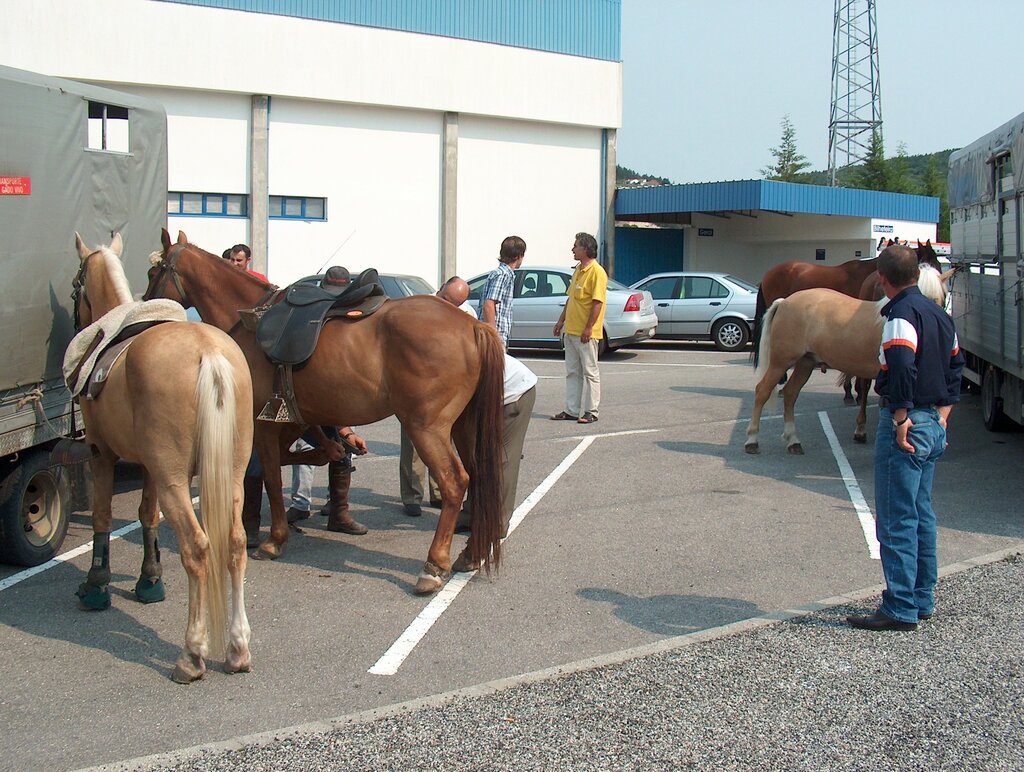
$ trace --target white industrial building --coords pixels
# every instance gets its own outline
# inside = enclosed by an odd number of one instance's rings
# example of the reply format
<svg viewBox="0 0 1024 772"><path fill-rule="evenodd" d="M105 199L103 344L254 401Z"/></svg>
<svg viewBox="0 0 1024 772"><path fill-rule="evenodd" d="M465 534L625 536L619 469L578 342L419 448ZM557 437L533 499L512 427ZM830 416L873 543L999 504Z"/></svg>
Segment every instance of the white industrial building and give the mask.
<svg viewBox="0 0 1024 772"><path fill-rule="evenodd" d="M616 130L621 124L620 0L456 0L347 3L316 0L4 0L0 32L0 64L103 85L159 100L168 111L168 228L217 253L239 241L253 245L255 265L279 285L334 263L419 275L434 283L455 272L468 276L492 268L502 238L514 233L526 239L529 259L548 262L568 257L575 232L612 233ZM143 253L158 246L158 233L150 244L128 246Z"/></svg>

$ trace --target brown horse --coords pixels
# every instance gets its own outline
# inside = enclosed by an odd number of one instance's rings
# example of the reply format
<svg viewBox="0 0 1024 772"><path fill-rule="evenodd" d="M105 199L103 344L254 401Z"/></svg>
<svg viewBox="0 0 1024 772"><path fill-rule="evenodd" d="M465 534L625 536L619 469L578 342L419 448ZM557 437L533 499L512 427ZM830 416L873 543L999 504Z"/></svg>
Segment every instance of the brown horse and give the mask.
<svg viewBox="0 0 1024 772"><path fill-rule="evenodd" d="M126 351L111 365L105 386L96 398L80 398L87 442L94 450L91 465L95 483L93 516L94 546L92 567L77 594L84 608L98 610L110 607L109 540L112 516L111 505L115 461L122 459L143 465L144 481L139 516L143 528L144 558L135 596L144 603L164 600L156 533L161 510L176 532L189 585L188 617L185 640L171 677L182 684L203 676L210 638L214 650L223 651L227 608L225 573L230 573L233 606L224 669L228 672L250 671L249 626L244 607L245 536L241 521L242 481L252 442L252 389L248 368L239 347L220 330L187 321L164 321L135 335ZM133 299L119 258L123 247L119 233L110 246L90 251L76 233L76 245L81 263L75 286L75 311L83 341L94 340L103 316ZM202 525L192 505L190 481L198 471Z"/></svg>
<svg viewBox="0 0 1024 772"><path fill-rule="evenodd" d="M396 414L440 487L443 505L437 528L414 591L422 594L437 591L452 571L451 544L458 515L467 487L470 491L471 533L467 547L454 565L454 570L496 566L500 561L503 347L495 331L433 295L386 301L375 313L361 320L333 319L323 327L314 354L293 376L295 399L304 422L310 425L365 425ZM239 311L279 301L275 289L189 242L183 232L173 245L167 232L162 232L163 252L154 255L146 297L168 297L197 308L204 321L230 332L245 353L252 375L256 411L275 395L275 369L257 343L255 334L240 325ZM272 516L271 536L260 547L256 557L278 558L289 535L280 474L281 435L294 436L297 426L257 420L254 443L262 464Z"/></svg>
<svg viewBox="0 0 1024 772"><path fill-rule="evenodd" d="M781 375L793 367L793 372L782 391L784 402L784 439L791 454L804 454L795 426L795 403L800 391L815 368L823 365L860 378L874 378L880 369L879 354L884 317L878 313L886 301L861 301L830 289L814 288L795 293L787 298L776 300L765 315L753 409L745 443L746 453L759 453L758 437L761 414L766 402L777 395L776 385ZM945 286L942 277L930 267L922 267L918 284L921 292L942 306L945 299Z"/></svg>

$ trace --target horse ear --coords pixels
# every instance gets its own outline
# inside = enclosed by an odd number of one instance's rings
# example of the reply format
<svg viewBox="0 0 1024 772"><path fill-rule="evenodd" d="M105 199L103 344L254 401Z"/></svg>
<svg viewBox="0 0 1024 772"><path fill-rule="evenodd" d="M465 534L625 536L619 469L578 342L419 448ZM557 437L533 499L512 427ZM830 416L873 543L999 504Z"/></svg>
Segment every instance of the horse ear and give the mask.
<svg viewBox="0 0 1024 772"><path fill-rule="evenodd" d="M123 241L119 232L114 234L109 248L119 257L121 257L123 250Z"/></svg>
<svg viewBox="0 0 1024 772"><path fill-rule="evenodd" d="M183 230L179 230L177 241L177 244L187 244L188 240L186 235Z"/></svg>
<svg viewBox="0 0 1024 772"><path fill-rule="evenodd" d="M81 261L84 261L91 253L84 243L77 230L75 233L75 244Z"/></svg>
<svg viewBox="0 0 1024 772"><path fill-rule="evenodd" d="M166 228L161 228L161 242L164 252L166 252L170 249L171 245L171 240L170 235Z"/></svg>
<svg viewBox="0 0 1024 772"><path fill-rule="evenodd" d="M926 246L931 247L931 242L929 237L926 242Z"/></svg>

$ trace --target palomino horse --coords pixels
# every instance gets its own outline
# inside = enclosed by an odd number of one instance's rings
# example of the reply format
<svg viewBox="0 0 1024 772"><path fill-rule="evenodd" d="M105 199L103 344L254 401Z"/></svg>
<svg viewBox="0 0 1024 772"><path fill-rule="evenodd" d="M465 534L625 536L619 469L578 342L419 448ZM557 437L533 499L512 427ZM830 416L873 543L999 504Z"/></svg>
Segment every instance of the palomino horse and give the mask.
<svg viewBox="0 0 1024 772"><path fill-rule="evenodd" d="M754 328L752 357L756 366L760 355L761 329L765 311L777 300L788 297L795 292L820 286L855 298L863 297L861 290L866 283L875 281L875 272L878 267L878 257L865 260L849 260L838 265L819 265L798 260L792 260L770 267L761 280L761 284L757 289L757 303L754 309ZM917 244L917 262L930 264L937 271L942 271L929 238L927 245ZM854 403L849 376L842 381L845 402L850 406Z"/></svg>
<svg viewBox="0 0 1024 772"><path fill-rule="evenodd" d="M451 544L462 500L469 487L472 527L468 545L453 567L457 570L496 566L500 560L503 369L503 346L495 331L433 295L386 301L374 314L360 320L334 319L324 325L312 357L292 375L295 397L303 421L310 425L365 425L396 414L439 485L444 506L415 591L422 594L437 591L452 571ZM274 302L281 298L274 288L190 243L181 231L174 245L166 231L162 232L163 252L154 256L146 298L168 297L197 308L204 321L231 333L244 352L252 373L255 409L259 410L275 395L275 369L256 341L256 335L240 325L239 311ZM262 464L272 516L271 536L260 547L255 557L278 558L289 533L282 495L280 451L282 433L294 433L295 425L257 420L254 443Z"/></svg>
<svg viewBox="0 0 1024 772"><path fill-rule="evenodd" d="M249 371L240 349L222 330L186 321L165 321L142 330L111 367L104 387L95 399L80 398L88 443L95 449L91 463L95 483L93 516L94 548L92 567L78 594L84 608L99 610L110 606L109 542L114 465L119 458L144 466L144 483L139 511L145 551L136 596L143 602L160 601L164 596L156 535L161 510L176 532L189 585L188 618L184 644L171 675L182 684L199 678L205 673L209 639L215 651L223 651L227 607L225 573L230 573L233 606L224 668L226 672L250 671L250 629L244 607L245 535L241 520L242 482L252 443L252 389ZM122 241L118 233L110 246L90 251L75 234L81 265L75 284L75 312L81 328L97 322L81 334L92 339L105 314L133 300L121 261ZM194 472L199 474L201 525L192 506L190 484Z"/></svg>
<svg viewBox="0 0 1024 772"><path fill-rule="evenodd" d="M800 391L816 367L825 366L863 378L874 378L880 369L879 352L884 319L879 312L888 300L861 301L829 289L815 288L798 292L785 299L776 300L765 315L753 409L745 443L746 453L759 453L758 437L761 414L766 402L776 396L778 379L791 367L794 371L782 391L784 402L784 439L791 454L804 454L795 426L795 403ZM921 292L942 306L945 299L945 290L940 274L929 266L922 266L918 283Z"/></svg>

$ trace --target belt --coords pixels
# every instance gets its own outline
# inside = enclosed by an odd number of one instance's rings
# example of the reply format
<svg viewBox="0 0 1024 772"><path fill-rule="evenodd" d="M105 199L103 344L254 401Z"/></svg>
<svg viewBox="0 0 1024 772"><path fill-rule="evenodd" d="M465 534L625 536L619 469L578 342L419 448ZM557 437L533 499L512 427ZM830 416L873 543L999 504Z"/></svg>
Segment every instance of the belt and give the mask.
<svg viewBox="0 0 1024 772"><path fill-rule="evenodd" d="M890 406L891 402L889 396L880 396L878 402L879 408L885 408ZM911 409L931 409L936 406L932 404L924 405L915 405Z"/></svg>

